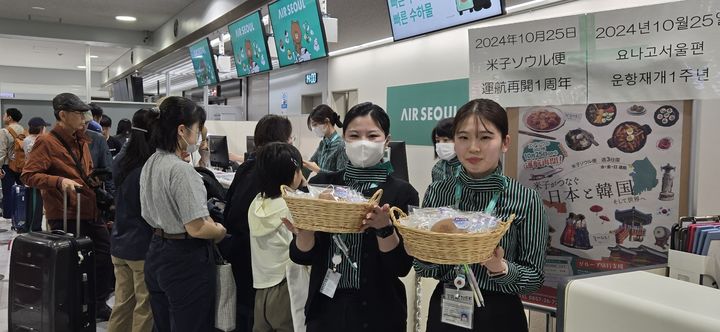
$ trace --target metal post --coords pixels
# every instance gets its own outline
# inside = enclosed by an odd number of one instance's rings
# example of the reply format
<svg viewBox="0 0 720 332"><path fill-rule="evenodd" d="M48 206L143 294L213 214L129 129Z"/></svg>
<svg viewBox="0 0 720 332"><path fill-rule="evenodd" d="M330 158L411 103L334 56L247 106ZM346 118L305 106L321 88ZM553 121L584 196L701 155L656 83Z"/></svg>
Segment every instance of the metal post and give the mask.
<svg viewBox="0 0 720 332"><path fill-rule="evenodd" d="M91 69L90 46L86 44L85 57L85 76L86 98L86 102L91 102Z"/></svg>
<svg viewBox="0 0 720 332"><path fill-rule="evenodd" d="M207 107L209 104L209 88L208 86L204 86L203 89L203 103L204 107Z"/></svg>
<svg viewBox="0 0 720 332"><path fill-rule="evenodd" d="M165 96L170 96L171 82L171 76L170 72L167 72L165 75Z"/></svg>

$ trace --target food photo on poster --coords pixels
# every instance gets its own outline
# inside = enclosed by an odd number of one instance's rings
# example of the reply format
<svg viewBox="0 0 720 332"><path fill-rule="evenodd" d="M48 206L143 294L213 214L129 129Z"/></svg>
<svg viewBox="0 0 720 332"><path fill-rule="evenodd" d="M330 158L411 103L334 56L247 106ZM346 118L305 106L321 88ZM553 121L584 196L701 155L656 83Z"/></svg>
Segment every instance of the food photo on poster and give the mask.
<svg viewBox="0 0 720 332"><path fill-rule="evenodd" d="M519 122L518 178L520 182L540 192L548 217L550 234L545 272L546 278L543 290L524 298L538 304L555 305L556 286L562 277L608 270L617 270L666 262L670 227L679 218L678 177L681 162L682 120L683 103L677 101L622 103L608 102L583 105L556 105L525 107L519 108Z"/></svg>

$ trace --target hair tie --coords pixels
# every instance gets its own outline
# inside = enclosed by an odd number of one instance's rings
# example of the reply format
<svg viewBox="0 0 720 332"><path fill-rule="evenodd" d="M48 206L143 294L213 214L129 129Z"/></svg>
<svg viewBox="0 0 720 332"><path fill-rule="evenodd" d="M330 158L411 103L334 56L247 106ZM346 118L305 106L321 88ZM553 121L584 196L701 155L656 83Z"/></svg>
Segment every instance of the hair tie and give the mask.
<svg viewBox="0 0 720 332"><path fill-rule="evenodd" d="M134 126L130 128L133 130L138 131L146 133L148 133L148 131L144 129L136 127L135 128Z"/></svg>

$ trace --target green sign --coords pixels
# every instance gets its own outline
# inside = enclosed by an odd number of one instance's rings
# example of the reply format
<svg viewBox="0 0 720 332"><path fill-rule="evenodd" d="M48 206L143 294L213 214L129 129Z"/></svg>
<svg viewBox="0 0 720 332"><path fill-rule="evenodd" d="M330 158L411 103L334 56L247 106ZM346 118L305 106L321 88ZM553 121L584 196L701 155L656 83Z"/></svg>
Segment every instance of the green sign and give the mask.
<svg viewBox="0 0 720 332"><path fill-rule="evenodd" d="M229 25L228 28L231 38L236 68L238 76L245 76L256 73L267 71L271 69L271 61L268 52L267 43L261 20L260 12L258 11Z"/></svg>
<svg viewBox="0 0 720 332"><path fill-rule="evenodd" d="M387 109L391 122L391 133L394 140L404 140L409 145L432 145L431 133L438 121L450 117L454 117L460 107L468 102L469 94L468 79L453 80L391 87L387 87Z"/></svg>
<svg viewBox="0 0 720 332"><path fill-rule="evenodd" d="M278 55L278 60L281 67L286 66L327 56L327 47L321 18L317 0L278 0L268 6L271 23Z"/></svg>
<svg viewBox="0 0 720 332"><path fill-rule="evenodd" d="M218 82L218 78L213 55L210 46L209 39L206 38L190 46L189 50L190 50L191 57L198 86L203 86L217 84Z"/></svg>

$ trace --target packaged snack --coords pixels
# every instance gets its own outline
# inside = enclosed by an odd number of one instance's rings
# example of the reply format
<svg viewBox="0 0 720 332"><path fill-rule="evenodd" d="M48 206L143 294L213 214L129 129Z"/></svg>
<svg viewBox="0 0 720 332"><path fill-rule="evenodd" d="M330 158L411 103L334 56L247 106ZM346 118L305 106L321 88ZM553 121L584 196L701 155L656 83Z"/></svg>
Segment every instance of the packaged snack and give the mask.
<svg viewBox="0 0 720 332"><path fill-rule="evenodd" d="M423 230L428 230L439 233L478 233L489 232L495 229L498 225L498 219L483 212L475 212L461 211L446 207L440 208L433 208L415 209L407 218L406 224L407 226Z"/></svg>

